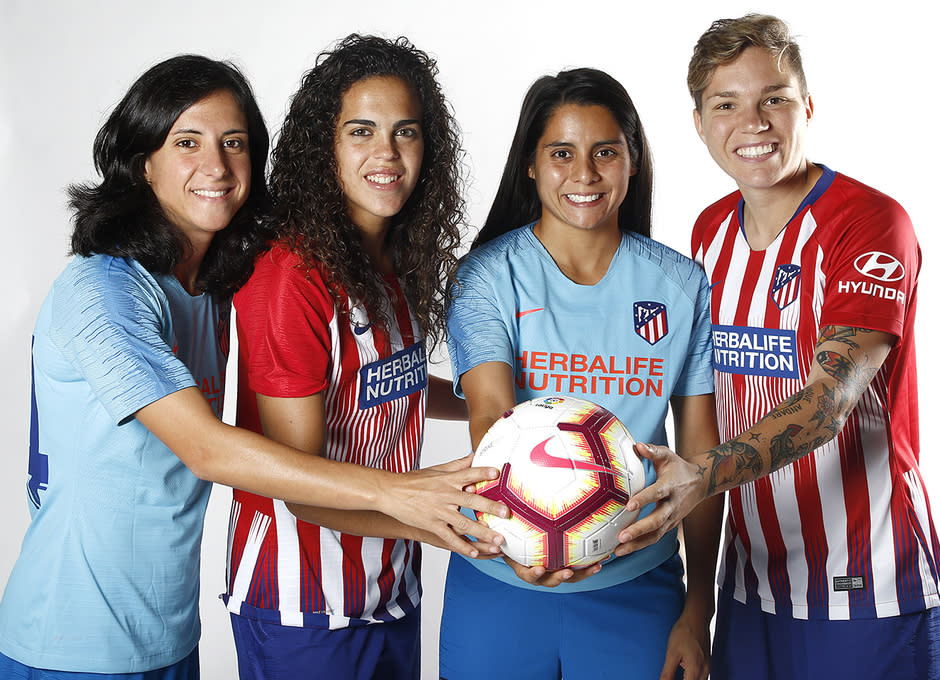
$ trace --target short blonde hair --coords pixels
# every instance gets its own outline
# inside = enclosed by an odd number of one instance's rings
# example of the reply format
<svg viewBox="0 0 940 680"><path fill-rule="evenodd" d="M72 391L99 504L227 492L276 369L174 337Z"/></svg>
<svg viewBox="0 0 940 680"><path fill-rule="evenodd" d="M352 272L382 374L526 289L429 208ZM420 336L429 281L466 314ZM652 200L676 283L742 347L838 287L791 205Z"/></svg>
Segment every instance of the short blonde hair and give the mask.
<svg viewBox="0 0 940 680"><path fill-rule="evenodd" d="M757 47L766 50L777 58L780 65L786 64L797 77L801 93L804 98L809 95L799 47L791 35L787 24L779 18L769 15L751 13L737 19L722 19L714 21L709 28L698 40L689 64L687 82L689 90L698 111L702 109L702 94L707 87L716 68L735 61L744 50L750 47Z"/></svg>

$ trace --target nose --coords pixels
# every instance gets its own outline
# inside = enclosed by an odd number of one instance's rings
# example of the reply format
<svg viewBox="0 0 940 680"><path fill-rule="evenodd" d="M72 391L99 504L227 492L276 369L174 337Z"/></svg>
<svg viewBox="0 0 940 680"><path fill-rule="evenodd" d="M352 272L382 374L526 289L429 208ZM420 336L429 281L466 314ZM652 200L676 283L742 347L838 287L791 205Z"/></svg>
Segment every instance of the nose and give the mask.
<svg viewBox="0 0 940 680"><path fill-rule="evenodd" d="M589 184L599 180L599 175L597 171L593 156L589 154L575 159L571 174L573 180L585 184Z"/></svg>
<svg viewBox="0 0 940 680"><path fill-rule="evenodd" d="M374 138L375 142L373 153L374 157L381 159L396 159L399 155L396 142L395 134L376 134Z"/></svg>
<svg viewBox="0 0 940 680"><path fill-rule="evenodd" d="M769 123L764 110L759 105L752 108L742 109L742 127L746 130L752 132L760 132L769 128Z"/></svg>
<svg viewBox="0 0 940 680"><path fill-rule="evenodd" d="M214 145L207 145L204 149L201 170L206 176L213 177L223 177L229 172L228 159L223 149Z"/></svg>

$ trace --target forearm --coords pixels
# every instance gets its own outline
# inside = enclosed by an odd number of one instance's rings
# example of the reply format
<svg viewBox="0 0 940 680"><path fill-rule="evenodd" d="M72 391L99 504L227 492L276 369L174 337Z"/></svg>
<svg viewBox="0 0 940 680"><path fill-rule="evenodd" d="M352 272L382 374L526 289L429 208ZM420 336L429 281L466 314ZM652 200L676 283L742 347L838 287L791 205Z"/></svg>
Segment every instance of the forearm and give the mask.
<svg viewBox="0 0 940 680"><path fill-rule="evenodd" d="M856 328L829 326L822 328L809 376L803 388L775 407L752 427L693 460L705 482L705 494L712 495L756 479L788 465L835 438L890 351L894 338L888 334Z"/></svg>
<svg viewBox="0 0 940 680"><path fill-rule="evenodd" d="M830 381L819 381L804 388L774 408L757 423L746 431L693 459L705 479L707 495L713 495L754 480L790 464L806 454L827 443L837 435L858 397Z"/></svg>
<svg viewBox="0 0 940 680"><path fill-rule="evenodd" d="M701 502L683 521L683 532L686 560L687 597L683 615L688 617L690 621L703 626L707 630L715 608L714 596L716 567L724 508L724 495L717 495Z"/></svg>
<svg viewBox="0 0 940 680"><path fill-rule="evenodd" d="M487 362L471 369L460 377L469 410L469 430L472 446L474 451L491 425L516 404L511 367L507 364L500 362Z"/></svg>
<svg viewBox="0 0 940 680"><path fill-rule="evenodd" d="M723 494L705 500L697 505L683 520L683 538L685 553L687 596L683 615L699 634L707 632L709 623L714 612L715 570L719 546L724 505ZM675 397L671 400L676 426L677 450L682 457L691 458L716 445L720 442L717 427L717 419L713 394L685 397Z"/></svg>
<svg viewBox="0 0 940 680"><path fill-rule="evenodd" d="M312 456L249 431L224 424L212 414L200 392L193 387L165 397L138 412L137 418L175 452L194 474L202 479L293 502L315 502L320 505L342 509L375 509L381 500L380 490L391 474L384 471L349 465Z"/></svg>
<svg viewBox="0 0 940 680"><path fill-rule="evenodd" d="M432 533L408 525L380 512L365 510L340 510L289 503L288 508L298 519L351 535L396 539L416 540L447 549L450 549Z"/></svg>

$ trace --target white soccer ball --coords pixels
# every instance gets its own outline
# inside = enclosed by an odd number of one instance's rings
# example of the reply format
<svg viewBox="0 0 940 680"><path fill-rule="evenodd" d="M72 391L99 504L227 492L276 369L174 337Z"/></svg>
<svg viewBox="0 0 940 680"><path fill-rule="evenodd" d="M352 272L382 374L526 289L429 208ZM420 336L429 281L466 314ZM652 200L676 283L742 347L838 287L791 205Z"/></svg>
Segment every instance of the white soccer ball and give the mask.
<svg viewBox="0 0 940 680"><path fill-rule="evenodd" d="M554 396L534 399L517 405L491 426L476 449L473 465L497 467L501 472L499 480L477 483L476 493L504 502L513 513L508 520L477 511L479 519L504 536L503 553L526 566L542 565L551 570L567 567L581 568L607 558L618 544L617 533L635 520L638 512L629 512L625 507L630 498L645 486L645 474L642 462L633 450L634 440L626 428L610 411L589 401L571 397Z"/></svg>

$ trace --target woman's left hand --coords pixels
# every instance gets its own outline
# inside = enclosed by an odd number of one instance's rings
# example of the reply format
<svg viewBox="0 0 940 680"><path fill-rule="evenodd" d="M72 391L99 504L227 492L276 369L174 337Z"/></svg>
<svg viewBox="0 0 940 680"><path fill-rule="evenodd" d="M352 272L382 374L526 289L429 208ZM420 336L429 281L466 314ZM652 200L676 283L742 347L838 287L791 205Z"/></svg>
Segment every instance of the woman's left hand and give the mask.
<svg viewBox="0 0 940 680"><path fill-rule="evenodd" d="M674 625L669 635L663 669L659 680L673 680L679 667L684 668L683 680L706 680L710 670L710 638L708 630L690 623L690 618L683 613Z"/></svg>
<svg viewBox="0 0 940 680"><path fill-rule="evenodd" d="M564 568L556 570L548 570L543 566L528 567L504 555L503 559L514 571L519 578L532 585L553 588L564 583L576 583L596 574L601 570L601 563L596 563L580 569Z"/></svg>

